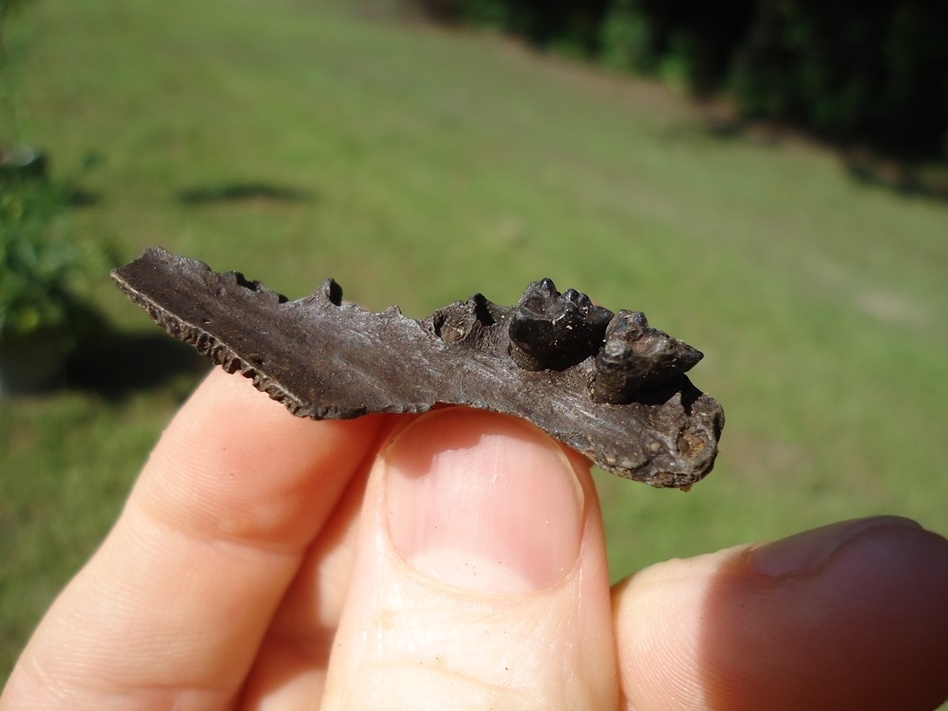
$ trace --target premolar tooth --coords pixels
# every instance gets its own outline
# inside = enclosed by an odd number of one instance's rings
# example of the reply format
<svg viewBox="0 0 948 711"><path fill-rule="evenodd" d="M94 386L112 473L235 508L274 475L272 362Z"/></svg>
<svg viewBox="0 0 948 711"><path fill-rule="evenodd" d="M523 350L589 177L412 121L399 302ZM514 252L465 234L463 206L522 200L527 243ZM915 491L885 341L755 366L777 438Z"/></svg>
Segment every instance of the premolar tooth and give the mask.
<svg viewBox="0 0 948 711"><path fill-rule="evenodd" d="M590 385L590 392L594 401L603 403L624 404L634 400L636 393L644 386L664 383L690 370L704 356L701 352L662 331L649 327L644 313L623 311L617 313L606 329L605 341L595 360L595 374Z"/></svg>

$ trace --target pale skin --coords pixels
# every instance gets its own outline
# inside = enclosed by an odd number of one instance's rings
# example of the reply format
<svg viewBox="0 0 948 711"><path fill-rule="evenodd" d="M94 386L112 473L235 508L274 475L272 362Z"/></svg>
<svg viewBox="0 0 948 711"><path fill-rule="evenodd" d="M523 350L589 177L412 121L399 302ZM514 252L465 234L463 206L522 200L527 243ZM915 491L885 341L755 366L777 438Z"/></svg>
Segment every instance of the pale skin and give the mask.
<svg viewBox="0 0 948 711"><path fill-rule="evenodd" d="M161 437L111 534L47 612L0 696L0 710L49 709L141 710L268 709L709 709L933 709L948 696L948 541L905 519L882 517L839 523L770 544L755 544L651 566L610 589L599 506L586 461L518 420L457 407L418 416L373 416L342 422L297 420L241 378L216 371L201 385Z"/></svg>

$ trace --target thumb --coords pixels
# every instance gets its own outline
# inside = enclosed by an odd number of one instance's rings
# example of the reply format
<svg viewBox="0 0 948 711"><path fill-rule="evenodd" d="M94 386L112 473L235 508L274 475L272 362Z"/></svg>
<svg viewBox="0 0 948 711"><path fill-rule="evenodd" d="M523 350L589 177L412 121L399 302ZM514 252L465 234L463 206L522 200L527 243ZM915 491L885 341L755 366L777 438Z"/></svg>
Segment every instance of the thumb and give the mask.
<svg viewBox="0 0 948 711"><path fill-rule="evenodd" d="M322 709L548 709L616 708L618 692L606 561L600 512L587 465L532 427L513 418L459 408L431 412L413 421L383 447L371 473L361 518L351 583L334 644Z"/></svg>
<svg viewBox="0 0 948 711"><path fill-rule="evenodd" d="M620 674L628 708L645 709L857 709L915 710L936 708L948 695L948 541L908 520L895 517L876 517L832 524L764 545L742 546L685 560L668 561L651 566L619 584L614 591Z"/></svg>

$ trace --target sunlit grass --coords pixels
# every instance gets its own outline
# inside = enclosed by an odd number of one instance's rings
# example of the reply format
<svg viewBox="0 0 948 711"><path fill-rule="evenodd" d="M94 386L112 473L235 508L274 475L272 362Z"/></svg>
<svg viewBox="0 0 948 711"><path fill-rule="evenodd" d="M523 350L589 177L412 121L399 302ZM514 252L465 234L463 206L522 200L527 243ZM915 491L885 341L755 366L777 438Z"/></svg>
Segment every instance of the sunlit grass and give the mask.
<svg viewBox="0 0 948 711"><path fill-rule="evenodd" d="M944 435L948 384L948 206L854 183L831 152L794 138L775 143L712 137L688 103L653 84L623 79L533 53L499 37L366 20L335 5L289 0L260 5L246 0L88 0L73 3L39 0L14 20L10 42L18 65L21 137L50 151L56 175L68 175L90 149L105 156L105 165L81 181L99 200L69 217L76 239L110 238L129 259L152 243L202 259L219 269L238 269L295 298L332 276L346 288L346 296L378 309L396 302L415 317L479 290L501 304L514 301L528 281L544 276L587 292L606 307L644 309L652 322L706 352L692 379L725 405L728 420L717 471L690 493L656 491L601 475L614 577L667 556L692 554L744 541L770 538L835 519L885 512L907 515L948 534L948 439ZM0 667L7 669L41 611L105 532L145 454L194 378L185 375L169 387L111 400L81 390L2 402L0 415ZM299 193L300 200L260 196L234 201L182 202L183 191L219 191L235 185L264 185ZM145 317L112 288L104 274L98 302L120 327L151 332Z"/></svg>

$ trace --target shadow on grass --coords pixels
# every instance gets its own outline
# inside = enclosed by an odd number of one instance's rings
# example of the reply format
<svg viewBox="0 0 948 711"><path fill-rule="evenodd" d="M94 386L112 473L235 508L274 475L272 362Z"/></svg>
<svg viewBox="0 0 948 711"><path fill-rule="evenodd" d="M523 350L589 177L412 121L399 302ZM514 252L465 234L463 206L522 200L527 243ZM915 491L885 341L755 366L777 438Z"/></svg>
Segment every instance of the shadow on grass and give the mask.
<svg viewBox="0 0 948 711"><path fill-rule="evenodd" d="M63 386L76 389L92 391L110 400L120 400L137 391L156 388L184 375L196 380L209 370L210 361L197 353L192 347L171 339L163 333L128 333L110 331L93 342L83 342L71 353L67 361Z"/></svg>
<svg viewBox="0 0 948 711"><path fill-rule="evenodd" d="M254 200L263 200L279 202L310 203L316 200L316 194L310 191L290 186L259 182L237 182L211 186L190 188L178 191L176 197L179 202L191 206L197 206L206 204L238 202Z"/></svg>
<svg viewBox="0 0 948 711"><path fill-rule="evenodd" d="M848 148L830 143L821 143L829 150L837 152L843 168L852 179L863 185L882 188L910 197L942 202L948 202L948 163L928 163L888 156L868 148ZM791 137L801 138L820 143L820 139L798 129L773 122L746 122L739 119L728 117L723 118L710 114L705 116L704 127L708 135L723 141L739 140L760 145L778 145Z"/></svg>
<svg viewBox="0 0 948 711"><path fill-rule="evenodd" d="M65 195L65 201L68 206L76 208L91 207L100 203L101 199L99 194L91 192L78 188L70 188Z"/></svg>
<svg viewBox="0 0 948 711"><path fill-rule="evenodd" d="M858 182L870 186L886 188L907 196L948 202L948 166L919 166L912 163L883 158L859 152L848 152L843 154L843 164L849 175Z"/></svg>

